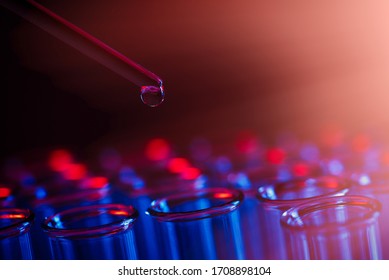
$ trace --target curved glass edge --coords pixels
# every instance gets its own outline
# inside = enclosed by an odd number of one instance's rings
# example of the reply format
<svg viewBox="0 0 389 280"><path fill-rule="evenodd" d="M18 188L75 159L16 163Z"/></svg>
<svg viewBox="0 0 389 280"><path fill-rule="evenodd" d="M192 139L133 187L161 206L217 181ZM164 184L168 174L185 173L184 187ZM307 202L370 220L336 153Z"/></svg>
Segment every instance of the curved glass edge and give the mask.
<svg viewBox="0 0 389 280"><path fill-rule="evenodd" d="M100 205L82 206L59 212L46 219L41 225L43 229L50 237L59 238L89 238L98 237L115 234L125 231L131 228L139 215L138 211L132 205L114 204L102 204ZM123 217L117 221L97 226L69 229L56 227L57 223L60 223L64 219L70 220L81 215L87 214L91 216L109 212L110 215ZM109 210L117 211L115 215L114 212Z"/></svg>
<svg viewBox="0 0 389 280"><path fill-rule="evenodd" d="M279 208L286 210L286 209L294 206L311 200L335 196L344 196L349 192L352 185L351 181L344 178L333 176L320 176L316 177L312 177L298 178L284 182L276 181L272 183L268 183L258 187L256 195L259 201L265 203L267 207ZM309 180L317 180L319 181L328 178L336 180L340 185L327 193L309 197L302 198L288 199L273 199L269 198L269 193L276 194L276 189L280 189L287 185L294 184L305 183Z"/></svg>
<svg viewBox="0 0 389 280"><path fill-rule="evenodd" d="M3 239L11 237L18 236L24 233L29 231L34 220L35 216L31 210L27 209L10 208L8 209L0 209L0 219L15 220L8 225L0 228L0 239Z"/></svg>
<svg viewBox="0 0 389 280"><path fill-rule="evenodd" d="M155 200L151 203L151 206L147 209L146 213L160 221L167 222L183 222L215 217L221 215L231 212L238 208L244 199L244 195L242 191L234 189L224 188L211 188L209 189L203 189L190 192L186 192L167 196L163 198ZM160 210L161 205L169 204L169 202L179 201L182 203L193 201L205 198L219 199L224 202L219 205L208 207L208 208L184 212L177 212L171 211L165 212ZM228 194L228 199L226 202L225 198L218 198L217 194L221 193L225 193Z"/></svg>
<svg viewBox="0 0 389 280"><path fill-rule="evenodd" d="M314 199L308 202L300 204L287 210L282 214L280 222L284 228L296 231L321 231L342 230L349 227L355 226L359 226L363 224L368 224L375 221L377 218L381 209L381 205L379 201L375 199L363 196L354 195L344 196L328 197L319 199ZM361 217L357 218L353 218L345 222L341 223L334 222L324 225L305 225L303 219L302 214L311 213L316 211L339 206L353 206L364 207L368 209L368 212Z"/></svg>

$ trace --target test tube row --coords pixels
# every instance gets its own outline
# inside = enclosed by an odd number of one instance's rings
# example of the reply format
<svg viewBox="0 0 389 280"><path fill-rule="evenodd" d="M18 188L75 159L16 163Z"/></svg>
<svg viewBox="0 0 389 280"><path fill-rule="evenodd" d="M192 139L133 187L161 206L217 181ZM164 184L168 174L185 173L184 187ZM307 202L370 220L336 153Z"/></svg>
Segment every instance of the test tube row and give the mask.
<svg viewBox="0 0 389 280"><path fill-rule="evenodd" d="M385 237L389 232L386 220L388 215L389 178L386 174L387 158L384 147L372 145L365 136L327 150L313 144L293 144L290 139L280 146L260 148L254 138L246 134L237 141L237 153L231 150L223 154L213 154L210 144L204 139L195 139L190 147L192 153L185 157L177 157L166 140L158 138L149 141L142 157L136 157L131 165L114 149L104 149L99 156L98 176L66 150L51 151L47 162L23 166L19 161L10 161L5 165L4 185L0 187L0 259L276 259L389 259L389 243Z"/></svg>

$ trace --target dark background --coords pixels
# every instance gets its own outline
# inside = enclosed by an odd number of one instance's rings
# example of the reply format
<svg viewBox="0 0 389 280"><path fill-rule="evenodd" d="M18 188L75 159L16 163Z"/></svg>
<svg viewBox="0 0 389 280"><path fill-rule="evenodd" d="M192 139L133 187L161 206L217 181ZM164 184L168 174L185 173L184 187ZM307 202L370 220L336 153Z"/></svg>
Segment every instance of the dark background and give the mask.
<svg viewBox="0 0 389 280"><path fill-rule="evenodd" d="M165 81L166 101L158 108L150 108L141 103L138 88L114 73L48 34L0 6L1 69L2 139L1 158L31 150L63 146L88 155L105 146L125 147L134 143L140 144L151 137L165 137L180 145L185 145L194 137L205 136L216 141L229 141L236 132L247 129L271 141L281 131L292 131L303 137L315 139L323 127L334 124L349 130L373 128L386 132L388 95L388 20L386 16L388 5L384 1L370 4L360 1L296 1L292 4L287 1L167 1L115 0L55 1L38 1L161 77Z"/></svg>

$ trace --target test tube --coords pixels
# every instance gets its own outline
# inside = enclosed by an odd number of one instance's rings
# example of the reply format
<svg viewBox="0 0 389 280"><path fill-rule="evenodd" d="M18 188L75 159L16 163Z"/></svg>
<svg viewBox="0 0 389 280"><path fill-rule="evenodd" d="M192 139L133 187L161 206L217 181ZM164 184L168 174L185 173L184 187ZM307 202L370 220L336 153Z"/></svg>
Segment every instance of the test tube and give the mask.
<svg viewBox="0 0 389 280"><path fill-rule="evenodd" d="M160 229L153 218L145 214L147 209L154 200L177 192L190 191L206 187L206 180L202 176L192 180L183 180L176 176L171 176L172 174L153 172L148 173L145 177L137 175L131 168L123 168L119 175L119 180L117 184L122 203L132 205L138 210L140 214L137 221L137 225L134 229L137 243L139 259L149 259L153 260L162 259L170 259L174 258L171 254L170 245L164 242Z"/></svg>
<svg viewBox="0 0 389 280"><path fill-rule="evenodd" d="M212 188L170 195L160 199L154 200L146 212L151 216L157 220L162 232L164 240L169 246L171 253L172 259L245 259L244 250L240 228L239 216L236 210L239 206L243 199L243 193L238 190L223 188Z"/></svg>
<svg viewBox="0 0 389 280"><path fill-rule="evenodd" d="M95 60L134 84L141 88L141 93L142 101L146 104L153 107L158 105L163 101L164 95L164 91L161 79L155 74L141 66L122 54L75 25L61 17L45 7L33 0L0 0L1 5L27 20L76 49L85 55Z"/></svg>
<svg viewBox="0 0 389 280"><path fill-rule="evenodd" d="M382 207L378 220L379 227L381 238L382 254L382 258L389 261L389 238L385 238L389 235L389 226L388 222L389 218L389 176L387 170L381 170L367 173L364 172L354 173L351 177L354 183L351 189L350 193L358 195L366 196L377 199L381 203Z"/></svg>
<svg viewBox="0 0 389 280"><path fill-rule="evenodd" d="M45 218L49 217L61 211L74 208L75 207L102 204L113 203L109 195L110 191L109 185L99 189L90 189L84 190L80 189L69 193L61 193L41 199L36 199L32 204L32 208L36 216L36 222L33 226L31 232L32 242L33 240L34 256L37 259L41 259L45 260L53 258L48 238L42 231L41 224Z"/></svg>
<svg viewBox="0 0 389 280"><path fill-rule="evenodd" d="M10 209L0 209L0 259L7 260L11 260L32 259L33 257L30 241L29 231L33 222L34 218L34 214L30 210L26 209L8 208Z"/></svg>
<svg viewBox="0 0 389 280"><path fill-rule="evenodd" d="M50 217L44 222L42 226L49 238L52 252L54 259L91 260L107 260L111 259L115 260L124 259L137 259L137 252L133 230L133 227L138 214L137 210L133 207L120 204L107 204L105 205L96 205L74 208L60 212Z"/></svg>
<svg viewBox="0 0 389 280"><path fill-rule="evenodd" d="M285 229L289 242L287 242L289 255L291 259L339 260L358 260L381 259L380 239L377 220L381 206L378 201L367 197L359 196L344 196L340 197L321 198L301 204L290 209L283 213L281 220L282 225Z"/></svg>
<svg viewBox="0 0 389 280"><path fill-rule="evenodd" d="M344 195L349 191L350 185L348 180L343 179L332 176L320 176L309 178L300 178L284 182L276 182L264 184L258 188L257 197L260 203L259 211L259 215L262 222L263 238L262 246L264 247L265 255L265 259L288 259L286 245L285 234L280 224L280 219L283 212L292 207L313 199L335 196L340 196Z"/></svg>

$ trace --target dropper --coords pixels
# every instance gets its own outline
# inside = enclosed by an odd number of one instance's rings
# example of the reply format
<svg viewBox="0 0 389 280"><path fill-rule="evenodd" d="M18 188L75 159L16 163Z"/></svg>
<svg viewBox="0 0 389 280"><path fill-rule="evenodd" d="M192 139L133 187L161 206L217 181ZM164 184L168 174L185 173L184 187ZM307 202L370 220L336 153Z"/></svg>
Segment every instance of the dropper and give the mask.
<svg viewBox="0 0 389 280"><path fill-rule="evenodd" d="M152 107L158 106L164 99L164 91L162 81L157 75L136 63L124 55L72 23L66 20L42 5L33 0L0 0L1 5L44 30L54 36L76 49L85 55L95 60L134 84L140 87L141 91L141 98L144 103Z"/></svg>

